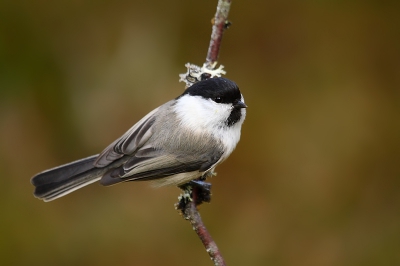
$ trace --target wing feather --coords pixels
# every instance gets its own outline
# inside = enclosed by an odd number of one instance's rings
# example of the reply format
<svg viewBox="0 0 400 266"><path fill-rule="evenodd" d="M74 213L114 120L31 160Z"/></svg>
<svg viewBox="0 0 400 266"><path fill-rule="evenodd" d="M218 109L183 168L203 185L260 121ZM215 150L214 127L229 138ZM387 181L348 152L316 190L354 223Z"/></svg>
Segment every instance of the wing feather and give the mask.
<svg viewBox="0 0 400 266"><path fill-rule="evenodd" d="M104 167L108 165L114 161L124 156L132 154L139 148L146 143L153 133L151 128L156 118L155 114L156 114L160 107L158 107L152 111L144 117L133 126L122 136L118 139L112 143L99 155L97 159L94 163L94 166L99 167Z"/></svg>
<svg viewBox="0 0 400 266"><path fill-rule="evenodd" d="M182 155L178 156L171 154L167 154L160 150L155 149L150 152L148 147L143 154L150 155L145 157L141 156L137 157L136 155L129 158L125 164L105 174L100 182L104 185L110 185L126 181L139 181L152 180L187 172L199 171L200 173L209 169L218 162L222 155L223 154L216 154L213 156L200 156L193 154Z"/></svg>

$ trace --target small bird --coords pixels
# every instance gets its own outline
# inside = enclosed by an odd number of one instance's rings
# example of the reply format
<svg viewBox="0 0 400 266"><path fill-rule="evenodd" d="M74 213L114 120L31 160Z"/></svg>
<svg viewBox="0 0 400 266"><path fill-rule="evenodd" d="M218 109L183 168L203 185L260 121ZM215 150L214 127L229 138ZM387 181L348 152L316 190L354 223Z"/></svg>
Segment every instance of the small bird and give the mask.
<svg viewBox="0 0 400 266"><path fill-rule="evenodd" d="M128 181L153 181L156 186L175 185L180 186L195 179L212 175L215 167L225 160L235 148L240 138L241 128L246 115L246 105L243 97L238 87L234 82L224 78L210 78L196 83L185 90L181 95L153 110L140 120L123 135L112 143L99 154L95 155L41 172L32 178L31 182L35 187L34 196L47 202L56 199L97 181L106 186Z"/></svg>

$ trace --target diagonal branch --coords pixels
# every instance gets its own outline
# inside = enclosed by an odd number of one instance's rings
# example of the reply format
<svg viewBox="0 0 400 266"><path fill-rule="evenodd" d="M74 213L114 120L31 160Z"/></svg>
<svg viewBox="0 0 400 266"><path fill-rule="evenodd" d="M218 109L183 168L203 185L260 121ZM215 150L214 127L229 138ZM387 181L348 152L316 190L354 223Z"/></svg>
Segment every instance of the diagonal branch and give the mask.
<svg viewBox="0 0 400 266"><path fill-rule="evenodd" d="M225 262L215 242L212 238L206 227L203 222L196 206L204 202L210 202L210 190L193 185L189 185L185 185L182 189L184 190L184 194L179 197L179 203L176 204L176 209L180 211L185 219L190 222L194 230L202 242L206 250L209 255L215 266L226 266ZM203 183L207 185L206 186L210 184L207 183ZM207 187L210 189L211 187Z"/></svg>
<svg viewBox="0 0 400 266"><path fill-rule="evenodd" d="M217 61L218 57L223 34L225 29L227 29L230 24L227 19L231 4L231 0L218 0L217 10L215 16L213 20L213 24L211 38L207 55L206 60L206 64L209 69L213 69Z"/></svg>
<svg viewBox="0 0 400 266"><path fill-rule="evenodd" d="M180 211L184 218L190 222L198 236L202 242L215 266L226 266L225 262L217 246L204 224L198 211L197 206L204 202L209 202L211 199L211 185L203 182L206 177L202 177L197 180L192 181L181 187L184 192L179 198L179 202L175 205L176 209ZM185 81L188 86L200 80L210 78L214 75L217 76L226 72L222 70L222 66L216 70L214 70L217 63L223 33L228 27L230 23L227 20L228 15L231 3L231 0L219 0L216 13L214 18L210 43L206 59L206 62L202 68L189 64L186 65L188 69L187 73L181 75L181 81Z"/></svg>
<svg viewBox="0 0 400 266"><path fill-rule="evenodd" d="M186 82L186 87L189 87L195 83L202 80L215 77L219 77L226 73L223 69L222 64L220 67L216 68L218 58L223 34L226 29L230 26L230 21L229 23L227 19L231 3L231 0L219 0L215 16L212 20L213 25L212 30L211 38L205 63L200 67L196 65L188 63L185 65L187 68L187 72L179 75L180 77L180 81Z"/></svg>

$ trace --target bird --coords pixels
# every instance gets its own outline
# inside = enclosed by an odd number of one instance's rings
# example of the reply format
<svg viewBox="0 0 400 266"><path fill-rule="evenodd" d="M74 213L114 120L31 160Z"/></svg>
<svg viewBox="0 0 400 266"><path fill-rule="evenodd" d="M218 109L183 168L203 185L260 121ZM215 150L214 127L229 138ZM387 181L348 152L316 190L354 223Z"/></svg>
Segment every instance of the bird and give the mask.
<svg viewBox="0 0 400 266"><path fill-rule="evenodd" d="M146 115L129 129L126 133L113 142L100 153L38 173L31 178L31 184L35 187L34 196L46 202L54 200L92 183L98 182L104 186L108 186L127 181L152 181L154 185L158 187L172 185L181 186L193 180L212 175L216 166L226 160L233 151L240 139L242 125L245 119L247 106L237 84L229 79L220 77L206 79L195 83L189 87L180 95L155 109Z"/></svg>

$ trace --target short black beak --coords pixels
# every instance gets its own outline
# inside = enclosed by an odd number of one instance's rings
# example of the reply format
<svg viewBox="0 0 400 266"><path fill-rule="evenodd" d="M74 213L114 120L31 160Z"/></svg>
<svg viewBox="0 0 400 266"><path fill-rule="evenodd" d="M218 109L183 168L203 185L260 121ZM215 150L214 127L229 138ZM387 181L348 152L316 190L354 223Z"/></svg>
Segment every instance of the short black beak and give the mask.
<svg viewBox="0 0 400 266"><path fill-rule="evenodd" d="M237 108L247 108L247 106L244 102L240 101L236 101L238 102L234 103L234 107Z"/></svg>

